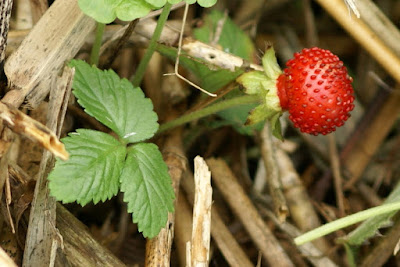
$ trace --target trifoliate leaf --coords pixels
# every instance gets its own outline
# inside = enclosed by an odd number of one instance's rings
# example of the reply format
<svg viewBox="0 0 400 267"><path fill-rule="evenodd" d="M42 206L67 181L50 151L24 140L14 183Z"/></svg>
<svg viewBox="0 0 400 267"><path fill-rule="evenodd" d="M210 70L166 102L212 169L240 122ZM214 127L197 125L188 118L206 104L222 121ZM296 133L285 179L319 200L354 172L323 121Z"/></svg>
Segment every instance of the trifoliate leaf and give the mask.
<svg viewBox="0 0 400 267"><path fill-rule="evenodd" d="M120 178L121 186L121 191L124 192L124 201L128 203L128 211L133 213L133 221L138 224L139 231L143 232L143 236L151 238L158 234L161 228L165 227L168 215L168 212L173 212L173 205L174 193L171 183L171 179L168 173L168 169L163 159L161 154L156 145L147 143L136 144L129 148L125 166Z"/></svg>
<svg viewBox="0 0 400 267"><path fill-rule="evenodd" d="M73 93L78 99L79 104L83 106L88 114L94 117L114 131L126 143L132 143L142 141L151 138L158 129L157 115L153 110L153 106L151 100L146 98L140 88L134 88L132 84L126 79L121 79L113 70L103 71L82 61L73 60L69 65L76 68L73 86Z"/></svg>
<svg viewBox="0 0 400 267"><path fill-rule="evenodd" d="M62 139L70 156L68 161L57 160L54 170L50 174L48 178L50 182L49 186L51 194L58 200L64 203L70 203L75 201L83 206L92 200L95 204L106 200L117 194L120 184L119 179L124 165L124 161L126 154L126 147L111 136L104 133L91 130L79 129L76 133L72 133L67 137Z"/></svg>
<svg viewBox="0 0 400 267"><path fill-rule="evenodd" d="M153 7L144 0L78 0L79 7L81 8L82 12L89 16L93 18L97 21L103 23L110 23L117 18L126 21L134 20L134 19L143 17L149 13Z"/></svg>

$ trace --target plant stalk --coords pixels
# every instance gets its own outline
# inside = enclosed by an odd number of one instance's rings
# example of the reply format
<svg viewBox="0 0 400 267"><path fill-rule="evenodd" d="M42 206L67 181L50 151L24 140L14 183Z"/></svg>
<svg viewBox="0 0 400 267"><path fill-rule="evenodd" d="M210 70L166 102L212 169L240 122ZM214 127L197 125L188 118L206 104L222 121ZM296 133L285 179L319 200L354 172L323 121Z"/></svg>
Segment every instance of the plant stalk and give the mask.
<svg viewBox="0 0 400 267"><path fill-rule="evenodd" d="M91 51L90 60L90 64L93 65L93 64L97 66L99 61L99 54L103 36L104 31L105 27L105 24L103 23L98 22L97 25L96 29L96 33L94 43Z"/></svg>
<svg viewBox="0 0 400 267"><path fill-rule="evenodd" d="M148 64L155 50L157 45L157 41L158 41L161 35L162 30L168 18L172 6L173 5L167 2L165 5L159 18L155 29L153 35L151 39L148 47L141 61L140 62L135 74L132 80L132 85L133 83L134 87L138 87L140 84L142 80Z"/></svg>
<svg viewBox="0 0 400 267"><path fill-rule="evenodd" d="M257 95L247 95L238 97L221 101L204 108L184 115L174 120L165 123L161 125L157 133L158 134L170 129L184 124L216 113L226 109L231 108L237 106L248 104L259 103L261 98Z"/></svg>
<svg viewBox="0 0 400 267"><path fill-rule="evenodd" d="M342 218L331 222L324 225L308 232L295 238L294 243L298 246L333 232L351 225L365 220L369 218L391 212L398 210L400 210L400 202L386 204L365 210Z"/></svg>

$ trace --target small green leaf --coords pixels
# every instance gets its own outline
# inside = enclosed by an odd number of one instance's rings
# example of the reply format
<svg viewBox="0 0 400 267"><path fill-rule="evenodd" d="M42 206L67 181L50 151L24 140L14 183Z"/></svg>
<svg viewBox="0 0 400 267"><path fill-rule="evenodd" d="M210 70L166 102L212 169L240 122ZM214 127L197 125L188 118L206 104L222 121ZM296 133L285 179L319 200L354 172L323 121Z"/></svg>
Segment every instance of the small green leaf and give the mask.
<svg viewBox="0 0 400 267"><path fill-rule="evenodd" d="M70 156L68 161L57 160L54 170L50 174L48 178L50 191L53 196L64 203L70 203L75 201L83 206L92 200L95 204L100 201L104 201L117 194L120 185L119 178L123 167L126 154L126 147L110 135L92 130L80 129L75 133L70 133L68 137L62 139Z"/></svg>
<svg viewBox="0 0 400 267"><path fill-rule="evenodd" d="M128 203L128 211L133 213L133 221L138 224L139 231L146 237L150 238L156 236L159 232L161 228L165 227L168 216L168 212L173 212L173 206L174 192L171 185L171 179L168 173L168 169L163 159L161 154L156 145L147 143L136 144L129 148L125 166L120 178L121 186L121 191L124 192L124 201Z"/></svg>
<svg viewBox="0 0 400 267"><path fill-rule="evenodd" d="M166 4L167 0L144 0L151 5L152 5L157 8L161 8L162 7Z"/></svg>
<svg viewBox="0 0 400 267"><path fill-rule="evenodd" d="M212 6L216 4L217 0L197 0L198 4L203 7L207 8Z"/></svg>
<svg viewBox="0 0 400 267"><path fill-rule="evenodd" d="M93 18L97 21L105 24L110 23L117 18L123 20L128 21L143 17L149 13L153 7L144 0L78 0L79 7L81 8L82 12L89 16Z"/></svg>
<svg viewBox="0 0 400 267"><path fill-rule="evenodd" d="M139 142L151 138L158 129L157 115L153 110L153 106L151 100L146 98L140 88L134 88L128 80L121 79L113 70L103 71L82 61L73 60L69 65L76 68L73 86L73 93L78 99L79 104L83 106L88 114L94 117L114 131L122 139L127 143Z"/></svg>

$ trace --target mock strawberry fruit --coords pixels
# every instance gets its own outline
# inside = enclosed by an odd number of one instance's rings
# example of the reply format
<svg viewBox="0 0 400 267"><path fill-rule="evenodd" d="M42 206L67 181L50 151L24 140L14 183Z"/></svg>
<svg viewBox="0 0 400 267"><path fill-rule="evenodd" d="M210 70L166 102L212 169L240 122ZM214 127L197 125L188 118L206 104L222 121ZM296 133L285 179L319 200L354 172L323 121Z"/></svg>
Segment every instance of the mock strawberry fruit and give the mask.
<svg viewBox="0 0 400 267"><path fill-rule="evenodd" d="M303 132L315 135L322 134L324 135L334 131L338 127L342 126L350 116L349 112L353 110L354 106L354 94L352 86L352 78L348 76L347 70L343 63L337 56L326 50L315 47L310 49L304 49L299 53L295 53L294 58L285 63L287 67L284 71L278 78L276 84L278 96L280 100L281 108L289 111L289 117L296 127Z"/></svg>

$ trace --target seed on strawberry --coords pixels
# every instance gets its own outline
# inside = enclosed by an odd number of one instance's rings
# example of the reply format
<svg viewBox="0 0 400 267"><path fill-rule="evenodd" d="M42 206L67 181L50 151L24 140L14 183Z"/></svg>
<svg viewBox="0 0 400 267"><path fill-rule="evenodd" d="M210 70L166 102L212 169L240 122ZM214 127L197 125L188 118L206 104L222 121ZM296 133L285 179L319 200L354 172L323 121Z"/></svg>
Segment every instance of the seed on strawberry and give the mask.
<svg viewBox="0 0 400 267"><path fill-rule="evenodd" d="M278 96L283 110L288 110L290 115L289 118L300 131L315 135L321 134L325 135L336 130L336 127L341 127L350 116L350 112L354 107L354 94L352 86L352 78L349 76L346 68L336 55L332 54L330 51L315 47L310 49L304 49L299 53L295 53L293 58L286 63L287 68L284 71L278 78L276 83Z"/></svg>

